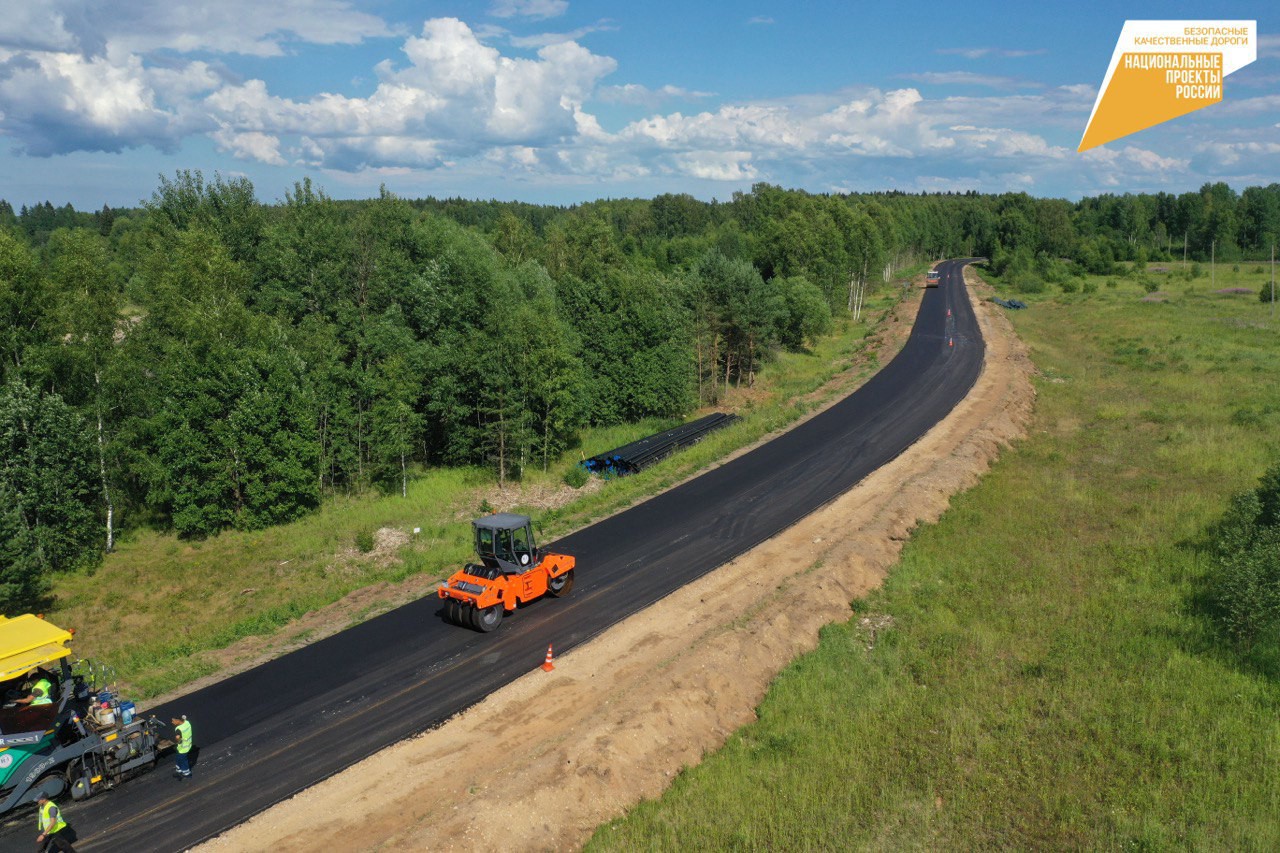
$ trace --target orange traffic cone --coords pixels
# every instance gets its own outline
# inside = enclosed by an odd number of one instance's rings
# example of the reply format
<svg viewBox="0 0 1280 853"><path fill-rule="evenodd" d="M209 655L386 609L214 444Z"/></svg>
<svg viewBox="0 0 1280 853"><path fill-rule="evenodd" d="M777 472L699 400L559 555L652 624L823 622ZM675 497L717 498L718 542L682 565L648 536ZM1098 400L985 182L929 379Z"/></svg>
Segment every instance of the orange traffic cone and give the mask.
<svg viewBox="0 0 1280 853"><path fill-rule="evenodd" d="M541 667L542 670L549 672L553 670L554 666L552 662L553 659L552 644L549 644L545 660Z"/></svg>

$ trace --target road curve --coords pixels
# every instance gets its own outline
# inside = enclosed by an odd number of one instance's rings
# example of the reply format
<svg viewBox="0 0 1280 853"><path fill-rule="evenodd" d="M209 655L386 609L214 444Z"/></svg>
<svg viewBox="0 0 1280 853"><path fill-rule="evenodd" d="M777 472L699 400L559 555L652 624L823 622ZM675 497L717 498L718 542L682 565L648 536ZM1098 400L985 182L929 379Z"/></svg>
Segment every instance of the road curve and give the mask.
<svg viewBox="0 0 1280 853"><path fill-rule="evenodd" d="M207 839L386 746L433 727L537 666L550 642L562 654L777 533L851 488L869 473L897 456L951 411L971 389L982 368L983 344L963 280L963 261L942 262L940 287L926 291L910 337L902 352L856 392L792 430L693 480L551 544L554 549L577 556L577 584L571 597L540 601L510 616L494 634L483 635L443 623L437 598L424 598L153 710L162 720L181 712L192 717L200 750L193 779L179 782L164 768L83 803L66 803L65 811L86 850L181 850ZM0 850L30 850L28 820L0 834Z"/></svg>

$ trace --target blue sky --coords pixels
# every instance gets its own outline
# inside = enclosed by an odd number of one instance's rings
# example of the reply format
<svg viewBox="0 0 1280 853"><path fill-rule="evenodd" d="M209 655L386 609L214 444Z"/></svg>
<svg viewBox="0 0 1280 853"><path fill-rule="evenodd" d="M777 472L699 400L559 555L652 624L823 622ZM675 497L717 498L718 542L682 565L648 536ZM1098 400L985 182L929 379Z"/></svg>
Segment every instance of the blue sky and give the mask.
<svg viewBox="0 0 1280 853"><path fill-rule="evenodd" d="M274 202L306 175L336 198L371 197L381 185L402 196L456 196L554 203L676 192L723 199L760 181L815 191L936 190L1018 191L1073 198L1105 192L1191 190L1212 179L1237 186L1280 181L1280 14L1272 3L1093 3L1055 4L835 2L588 2L584 0L485 0L481 2L377 0L22 0L0 17L0 195L16 206L47 200L84 209L136 205L179 168L251 178L262 201ZM1257 19L1260 60L1227 79L1224 103L1083 154L1075 151L1124 19Z"/></svg>

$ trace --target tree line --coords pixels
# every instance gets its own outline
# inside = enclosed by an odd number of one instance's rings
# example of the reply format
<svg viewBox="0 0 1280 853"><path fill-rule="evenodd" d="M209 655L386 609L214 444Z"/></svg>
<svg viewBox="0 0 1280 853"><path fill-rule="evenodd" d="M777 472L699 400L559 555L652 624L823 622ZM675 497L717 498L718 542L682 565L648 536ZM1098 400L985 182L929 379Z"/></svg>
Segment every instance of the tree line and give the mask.
<svg viewBox="0 0 1280 853"><path fill-rule="evenodd" d="M250 181L185 171L164 179L141 207L84 213L45 202L17 210L0 200L0 601L9 610L39 598L52 573L91 565L110 549L119 525L158 524L190 537L281 523L307 513L331 492L374 487L403 492L415 466L486 465L502 480L549 464L573 445L583 426L681 415L716 402L730 385L749 384L774 351L809 347L841 318L856 318L866 293L894 281L896 271L923 258L980 254L1009 269L1067 261L1090 272L1180 253L1183 233L1190 257L1260 254L1280 230L1280 184L1236 193L1220 183L1180 196L1105 196L1074 203L1019 194L817 195L762 184L721 203L676 194L560 207L453 199L404 200L384 191L375 199L341 202L304 180L270 206L258 201Z"/></svg>

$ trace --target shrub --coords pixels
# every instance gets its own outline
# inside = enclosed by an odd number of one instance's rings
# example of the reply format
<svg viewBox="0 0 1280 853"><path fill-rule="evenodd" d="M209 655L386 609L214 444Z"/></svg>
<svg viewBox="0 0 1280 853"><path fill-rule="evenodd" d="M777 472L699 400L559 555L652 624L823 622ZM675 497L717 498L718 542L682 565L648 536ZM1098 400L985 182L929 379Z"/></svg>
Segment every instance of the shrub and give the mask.
<svg viewBox="0 0 1280 853"><path fill-rule="evenodd" d="M581 488L589 479L589 473L581 466L575 465L564 474L563 480L565 484L575 489Z"/></svg>
<svg viewBox="0 0 1280 853"><path fill-rule="evenodd" d="M1208 583L1210 605L1219 627L1241 646L1250 647L1261 638L1280 640L1280 465L1275 465L1264 475L1258 488L1234 497L1226 514L1211 532L1211 566Z"/></svg>
<svg viewBox="0 0 1280 853"><path fill-rule="evenodd" d="M1114 289L1118 287L1118 282L1114 278L1110 278L1105 282L1105 286L1109 289Z"/></svg>
<svg viewBox="0 0 1280 853"><path fill-rule="evenodd" d="M1024 273L1020 273L1013 277L1012 283L1015 289L1021 293L1031 294L1044 293L1046 285L1044 281L1031 275Z"/></svg>
<svg viewBox="0 0 1280 853"><path fill-rule="evenodd" d="M1098 292L1098 286L1096 281L1086 280L1081 287L1084 294L1092 294Z"/></svg>
<svg viewBox="0 0 1280 853"><path fill-rule="evenodd" d="M1269 406L1257 408L1247 406L1235 409L1230 418L1230 422L1234 425L1248 428L1261 429L1267 427L1268 416L1277 411Z"/></svg>
<svg viewBox="0 0 1280 853"><path fill-rule="evenodd" d="M1079 282L1074 279L1067 279L1059 282L1059 287L1064 294L1076 293L1079 289Z"/></svg>
<svg viewBox="0 0 1280 853"><path fill-rule="evenodd" d="M1147 293L1155 293L1159 288L1159 283L1148 277L1144 277L1141 282L1141 285Z"/></svg>
<svg viewBox="0 0 1280 853"><path fill-rule="evenodd" d="M358 551L362 553L369 553L374 550L375 543L375 539L373 531L368 529L362 529L355 534L355 545Z"/></svg>

